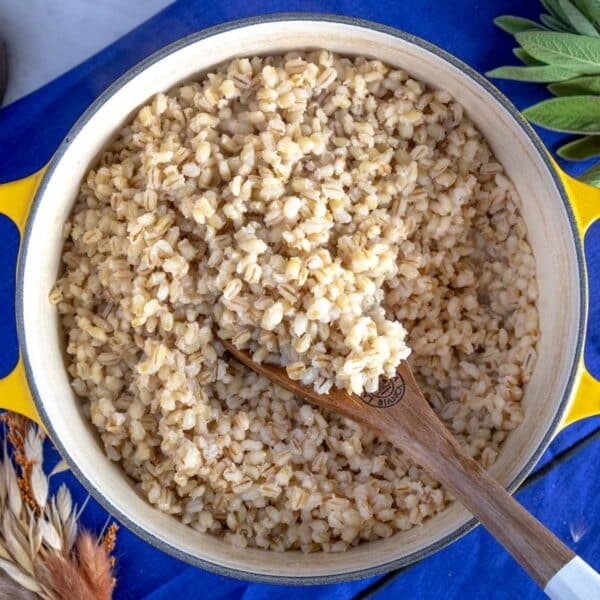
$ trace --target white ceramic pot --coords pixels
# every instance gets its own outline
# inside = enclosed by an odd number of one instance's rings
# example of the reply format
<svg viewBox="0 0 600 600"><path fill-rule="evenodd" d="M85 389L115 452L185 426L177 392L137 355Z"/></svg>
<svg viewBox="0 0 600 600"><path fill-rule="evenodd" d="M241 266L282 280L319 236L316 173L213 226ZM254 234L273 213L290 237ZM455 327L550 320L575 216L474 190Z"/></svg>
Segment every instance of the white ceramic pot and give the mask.
<svg viewBox="0 0 600 600"><path fill-rule="evenodd" d="M96 431L82 415L65 367L58 315L47 298L60 268L63 224L68 217L83 176L107 142L148 98L235 56L282 53L289 50L323 47L341 54L363 54L410 71L416 78L448 91L464 105L518 189L537 266L541 336L538 362L524 397L525 422L510 435L491 473L511 491L525 478L560 427L566 423L600 410L600 386L585 370L582 360L587 291L582 245L583 232L600 210L600 191L570 180L556 170L536 134L507 99L481 76L449 54L413 36L381 25L338 17L314 15L276 15L230 23L194 34L157 52L124 75L90 107L71 130L44 171L0 188L0 208L24 230L18 272L16 310L21 359L14 372L0 383L0 397L4 405L39 418L79 480L108 511L149 543L187 562L217 572L247 579L293 583L333 582L366 576L410 564L449 544L476 524L457 502L421 526L340 554L275 553L256 549L236 549L220 539L197 532L146 503L118 466L103 453Z"/></svg>

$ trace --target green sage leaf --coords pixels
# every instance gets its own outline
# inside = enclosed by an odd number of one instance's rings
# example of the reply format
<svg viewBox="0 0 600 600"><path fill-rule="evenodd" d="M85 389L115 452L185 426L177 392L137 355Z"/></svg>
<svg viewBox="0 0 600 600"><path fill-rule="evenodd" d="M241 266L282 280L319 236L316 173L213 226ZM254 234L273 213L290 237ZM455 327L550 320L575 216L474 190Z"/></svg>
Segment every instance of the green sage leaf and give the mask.
<svg viewBox="0 0 600 600"><path fill-rule="evenodd" d="M545 63L538 61L525 52L522 48L513 48L513 54L527 66L540 66Z"/></svg>
<svg viewBox="0 0 600 600"><path fill-rule="evenodd" d="M553 82L571 79L577 75L577 73L569 69L552 65L543 65L541 66L506 66L493 69L485 74L489 77L507 79L521 81L546 83L544 82Z"/></svg>
<svg viewBox="0 0 600 600"><path fill-rule="evenodd" d="M586 171L577 178L581 181L596 187L600 187L600 162Z"/></svg>
<svg viewBox="0 0 600 600"><path fill-rule="evenodd" d="M526 52L542 62L572 69L580 74L593 74L600 73L600 38L593 38L575 34L539 31L528 31L515 34L516 39Z"/></svg>
<svg viewBox="0 0 600 600"><path fill-rule="evenodd" d="M546 30L540 23L524 18L508 15L503 15L494 19L494 23L500 28L509 34L513 34L524 31L533 30Z"/></svg>
<svg viewBox="0 0 600 600"><path fill-rule="evenodd" d="M578 161L586 160L596 156L600 156L600 136L585 136L563 145L556 151L558 155L567 160Z"/></svg>
<svg viewBox="0 0 600 600"><path fill-rule="evenodd" d="M540 0L542 4L551 15L559 21L562 21L565 25L569 25L569 22L567 16L562 9L558 1L559 0Z"/></svg>
<svg viewBox="0 0 600 600"><path fill-rule="evenodd" d="M569 22L575 30L583 35L600 37L600 35L593 24L588 19L573 3L568 0L557 0L562 10L565 14Z"/></svg>
<svg viewBox="0 0 600 600"><path fill-rule="evenodd" d="M600 26L600 0L574 0L574 2L581 12L585 14L590 20Z"/></svg>
<svg viewBox="0 0 600 600"><path fill-rule="evenodd" d="M600 134L600 97L589 96L573 96L559 97L545 100L524 110L523 114L532 122L548 129L571 133L577 133Z"/></svg>
<svg viewBox="0 0 600 600"><path fill-rule="evenodd" d="M600 76L584 76L565 81L554 83L548 86L550 92L557 96L595 95L600 95Z"/></svg>
<svg viewBox="0 0 600 600"><path fill-rule="evenodd" d="M541 14L540 19L542 23L551 29L560 32L571 32L574 30L569 26L565 25L560 21L554 17L550 15L545 14Z"/></svg>

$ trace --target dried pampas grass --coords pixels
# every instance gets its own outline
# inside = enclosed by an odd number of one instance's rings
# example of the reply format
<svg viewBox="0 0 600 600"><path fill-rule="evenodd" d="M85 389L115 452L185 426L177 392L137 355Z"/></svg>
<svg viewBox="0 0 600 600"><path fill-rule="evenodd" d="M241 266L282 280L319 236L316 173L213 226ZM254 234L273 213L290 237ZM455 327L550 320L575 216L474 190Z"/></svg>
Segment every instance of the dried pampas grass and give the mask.
<svg viewBox="0 0 600 600"><path fill-rule="evenodd" d="M36 426L23 417L5 412L0 418L5 423L6 434L0 466L0 568L9 578L0 578L0 599L39 597L52 600L110 600L116 583L113 573L114 559L111 555L115 545L117 524L111 525L100 541L87 531L79 531L78 519L81 513L73 503L70 492L63 483L54 496L50 496L49 478L67 467L62 461L47 476L43 469L43 445L44 433ZM6 439L12 447L12 456L9 455Z"/></svg>

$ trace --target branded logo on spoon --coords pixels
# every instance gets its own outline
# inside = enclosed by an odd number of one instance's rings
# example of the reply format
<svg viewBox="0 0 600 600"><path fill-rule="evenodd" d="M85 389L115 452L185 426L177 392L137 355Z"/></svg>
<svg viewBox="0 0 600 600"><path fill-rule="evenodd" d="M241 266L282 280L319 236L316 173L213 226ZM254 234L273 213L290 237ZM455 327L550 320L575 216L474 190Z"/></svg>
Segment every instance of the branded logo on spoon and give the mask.
<svg viewBox="0 0 600 600"><path fill-rule="evenodd" d="M393 378L381 378L379 386L377 391L372 393L366 392L360 397L365 403L376 408L388 408L395 405L403 398L405 391L405 383L402 376L398 375Z"/></svg>

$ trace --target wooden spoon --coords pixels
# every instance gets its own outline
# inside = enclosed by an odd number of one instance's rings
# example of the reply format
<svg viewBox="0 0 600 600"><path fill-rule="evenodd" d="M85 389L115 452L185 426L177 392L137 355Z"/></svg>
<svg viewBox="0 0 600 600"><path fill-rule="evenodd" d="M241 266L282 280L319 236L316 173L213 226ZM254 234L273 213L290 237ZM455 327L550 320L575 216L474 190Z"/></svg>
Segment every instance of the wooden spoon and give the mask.
<svg viewBox="0 0 600 600"><path fill-rule="evenodd" d="M465 454L460 445L441 422L422 394L406 360L400 364L395 379L381 379L378 391L357 396L336 388L324 395L289 378L284 368L275 365L255 363L247 353L238 349L229 341L221 340L224 347L241 363L280 386L313 403L341 414L376 431L378 435L388 440L444 485L490 532L512 555L551 598L562 599L600 599L600 576L525 509L474 460Z"/></svg>

